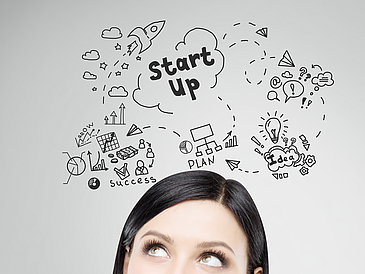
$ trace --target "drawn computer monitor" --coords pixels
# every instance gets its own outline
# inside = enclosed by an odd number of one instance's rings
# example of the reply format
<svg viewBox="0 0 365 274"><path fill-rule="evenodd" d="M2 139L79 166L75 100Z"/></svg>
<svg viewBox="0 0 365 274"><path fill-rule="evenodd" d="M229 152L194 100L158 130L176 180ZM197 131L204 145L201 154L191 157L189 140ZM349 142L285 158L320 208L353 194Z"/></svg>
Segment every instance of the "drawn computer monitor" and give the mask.
<svg viewBox="0 0 365 274"><path fill-rule="evenodd" d="M201 126L191 129L190 130L191 135L194 142L197 142L202 140L205 142L202 144L197 146L196 149L196 156L198 156L198 157L203 155L202 151L199 150L200 147L205 146L206 148L205 152L208 155L214 152L213 151L209 146L212 142L215 146L215 150L218 151L222 149L223 148L214 141L215 140L207 142L207 139L214 136L214 134L212 128L210 124L206 124L206 125Z"/></svg>

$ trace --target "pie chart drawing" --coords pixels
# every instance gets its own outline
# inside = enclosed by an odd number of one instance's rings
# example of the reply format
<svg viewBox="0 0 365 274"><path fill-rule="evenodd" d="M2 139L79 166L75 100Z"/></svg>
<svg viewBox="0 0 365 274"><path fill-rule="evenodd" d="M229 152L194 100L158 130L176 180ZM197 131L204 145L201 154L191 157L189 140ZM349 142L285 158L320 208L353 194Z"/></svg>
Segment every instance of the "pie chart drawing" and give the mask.
<svg viewBox="0 0 365 274"><path fill-rule="evenodd" d="M100 186L100 182L98 178L93 177L89 179L88 184L89 188L93 190L95 190L99 188Z"/></svg>
<svg viewBox="0 0 365 274"><path fill-rule="evenodd" d="M80 157L79 156L75 156L71 158L70 158L67 163L66 166L69 173L74 176L78 176L85 172L86 166L86 164L84 160Z"/></svg>
<svg viewBox="0 0 365 274"><path fill-rule="evenodd" d="M185 140L180 143L179 148L180 152L184 154L188 154L192 151L193 147L192 143L188 140Z"/></svg>

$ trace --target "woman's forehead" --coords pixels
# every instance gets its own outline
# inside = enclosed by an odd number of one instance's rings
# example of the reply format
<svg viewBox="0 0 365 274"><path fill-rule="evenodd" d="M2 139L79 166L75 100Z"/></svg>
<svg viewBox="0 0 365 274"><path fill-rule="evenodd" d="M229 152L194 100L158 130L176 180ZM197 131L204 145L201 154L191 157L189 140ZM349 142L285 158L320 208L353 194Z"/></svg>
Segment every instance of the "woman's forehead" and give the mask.
<svg viewBox="0 0 365 274"><path fill-rule="evenodd" d="M184 242L189 241L192 243L214 241L221 241L226 242L232 246L236 246L241 249L243 244L245 246L247 241L245 233L233 214L227 207L210 200L190 200L175 205L165 210L153 218L140 229L136 235L136 238L139 239L148 232L153 231L163 234L170 238L175 242Z"/></svg>

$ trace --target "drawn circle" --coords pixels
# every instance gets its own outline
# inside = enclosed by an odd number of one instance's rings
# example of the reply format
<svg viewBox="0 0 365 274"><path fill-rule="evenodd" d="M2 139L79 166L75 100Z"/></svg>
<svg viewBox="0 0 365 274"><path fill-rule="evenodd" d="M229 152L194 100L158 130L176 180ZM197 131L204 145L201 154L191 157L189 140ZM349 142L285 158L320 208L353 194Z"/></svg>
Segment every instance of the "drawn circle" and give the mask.
<svg viewBox="0 0 365 274"><path fill-rule="evenodd" d="M86 164L84 160L80 157L79 156L75 156L71 158L70 158L67 163L66 166L68 171L71 175L76 176L80 175L84 172L86 168Z"/></svg>
<svg viewBox="0 0 365 274"><path fill-rule="evenodd" d="M156 27L158 26L151 26L150 31L152 32L156 32L158 28Z"/></svg>
<svg viewBox="0 0 365 274"><path fill-rule="evenodd" d="M188 154L192 151L193 147L192 143L188 140L185 140L180 143L179 148L180 152L184 154Z"/></svg>
<svg viewBox="0 0 365 274"><path fill-rule="evenodd" d="M90 189L95 190L99 188L100 186L100 182L98 178L93 177L88 180L88 185Z"/></svg>
<svg viewBox="0 0 365 274"><path fill-rule="evenodd" d="M281 79L277 76L273 76L270 81L270 86L274 89L275 89L279 88L282 84Z"/></svg>
<svg viewBox="0 0 365 274"><path fill-rule="evenodd" d="M314 93L312 92L310 92L311 97Z"/></svg>
<svg viewBox="0 0 365 274"><path fill-rule="evenodd" d="M317 87L316 85L314 88L315 91L318 91L319 89L318 85Z"/></svg>
<svg viewBox="0 0 365 274"><path fill-rule="evenodd" d="M113 153L109 153L111 154L108 154L109 159L110 158L114 158L114 154Z"/></svg>
<svg viewBox="0 0 365 274"><path fill-rule="evenodd" d="M118 159L117 158L113 158L112 160L111 158L111 163L115 164L118 163Z"/></svg>

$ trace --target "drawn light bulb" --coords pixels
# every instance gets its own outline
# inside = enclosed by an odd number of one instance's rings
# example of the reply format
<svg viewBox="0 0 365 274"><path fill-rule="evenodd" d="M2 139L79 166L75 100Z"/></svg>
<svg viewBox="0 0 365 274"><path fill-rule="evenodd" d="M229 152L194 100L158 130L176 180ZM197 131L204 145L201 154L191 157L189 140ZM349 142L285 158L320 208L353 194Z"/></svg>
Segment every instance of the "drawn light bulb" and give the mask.
<svg viewBox="0 0 365 274"><path fill-rule="evenodd" d="M272 117L268 119L265 124L265 129L269 136L272 142L275 144L278 142L279 138L280 131L281 127L281 123L279 119L275 117Z"/></svg>

